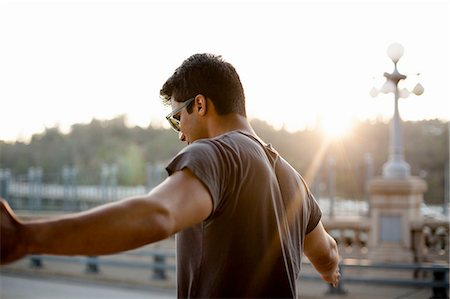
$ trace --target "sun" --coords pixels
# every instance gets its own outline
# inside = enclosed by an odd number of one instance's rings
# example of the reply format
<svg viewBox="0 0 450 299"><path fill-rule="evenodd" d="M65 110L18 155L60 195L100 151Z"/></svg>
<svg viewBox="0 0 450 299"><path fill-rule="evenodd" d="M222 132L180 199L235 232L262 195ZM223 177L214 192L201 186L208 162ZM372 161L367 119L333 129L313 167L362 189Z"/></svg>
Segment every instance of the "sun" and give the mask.
<svg viewBox="0 0 450 299"><path fill-rule="evenodd" d="M352 126L351 121L344 119L339 119L331 117L326 117L321 120L320 124L320 128L324 135L331 139L339 139L344 137L349 134L350 131Z"/></svg>

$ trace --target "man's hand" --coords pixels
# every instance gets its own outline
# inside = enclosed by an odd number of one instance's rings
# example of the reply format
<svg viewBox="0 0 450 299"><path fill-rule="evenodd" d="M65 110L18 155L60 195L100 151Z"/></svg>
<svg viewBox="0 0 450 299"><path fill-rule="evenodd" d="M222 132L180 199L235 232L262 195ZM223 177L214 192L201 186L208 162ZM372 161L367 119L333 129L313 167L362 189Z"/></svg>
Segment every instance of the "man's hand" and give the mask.
<svg viewBox="0 0 450 299"><path fill-rule="evenodd" d="M323 280L331 284L335 287L338 285L340 277L339 266L339 255L336 242L325 230L322 223L320 221L314 230L306 235L305 242L304 252L314 267L320 274Z"/></svg>
<svg viewBox="0 0 450 299"><path fill-rule="evenodd" d="M25 239L23 235L24 233L24 226L17 218L6 201L0 198L0 263L1 265L9 263L19 259L23 257L26 253Z"/></svg>
<svg viewBox="0 0 450 299"><path fill-rule="evenodd" d="M321 275L323 280L331 284L332 286L336 288L338 286L341 274L340 273L339 268L338 266L331 274L327 275Z"/></svg>

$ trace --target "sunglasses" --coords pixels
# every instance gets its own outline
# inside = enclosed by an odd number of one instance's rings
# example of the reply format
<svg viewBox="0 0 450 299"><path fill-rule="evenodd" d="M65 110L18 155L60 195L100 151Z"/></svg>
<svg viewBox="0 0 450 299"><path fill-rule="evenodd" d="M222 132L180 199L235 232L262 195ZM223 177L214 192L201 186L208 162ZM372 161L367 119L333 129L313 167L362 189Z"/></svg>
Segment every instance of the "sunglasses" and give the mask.
<svg viewBox="0 0 450 299"><path fill-rule="evenodd" d="M195 98L191 98L183 102L183 104L181 105L176 109L169 113L166 117L166 118L171 126L176 132L180 132L180 122L179 117L178 115L181 110L189 105Z"/></svg>

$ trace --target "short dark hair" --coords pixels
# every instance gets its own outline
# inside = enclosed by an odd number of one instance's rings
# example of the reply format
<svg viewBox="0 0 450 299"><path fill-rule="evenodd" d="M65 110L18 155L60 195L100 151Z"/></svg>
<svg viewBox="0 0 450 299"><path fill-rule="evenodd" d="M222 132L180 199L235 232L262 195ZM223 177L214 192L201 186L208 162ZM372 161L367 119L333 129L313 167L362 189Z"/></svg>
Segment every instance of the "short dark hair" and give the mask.
<svg viewBox="0 0 450 299"><path fill-rule="evenodd" d="M170 104L171 96L176 101L185 101L199 94L201 94L208 98L213 102L217 112L220 115L225 115L231 113L237 113L246 117L245 102L245 97L243 87L239 77L234 67L220 56L211 54L195 54L188 58L176 69L174 73L164 84L160 92L161 98L165 104Z"/></svg>

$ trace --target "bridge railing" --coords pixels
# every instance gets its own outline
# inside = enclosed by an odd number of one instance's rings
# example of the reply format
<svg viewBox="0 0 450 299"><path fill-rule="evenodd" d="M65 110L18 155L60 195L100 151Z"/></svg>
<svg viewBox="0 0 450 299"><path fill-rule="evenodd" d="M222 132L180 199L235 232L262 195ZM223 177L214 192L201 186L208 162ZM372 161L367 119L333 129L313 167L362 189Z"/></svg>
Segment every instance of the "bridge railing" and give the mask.
<svg viewBox="0 0 450 299"><path fill-rule="evenodd" d="M432 294L431 298L448 298L449 282L449 266L440 264L424 263L401 264L383 263L372 263L366 260L354 259L342 259L340 263L341 277L340 282L337 288L329 287L328 293L345 296L348 292L345 286L349 283L356 284L360 283L367 284L402 286L430 289ZM132 251L120 255L132 257L127 259L121 259L114 256L98 257L67 257L43 255L34 255L29 257L29 266L35 270L44 269L46 263L80 264L85 266L84 271L79 275L100 275L105 272L104 268L115 269L129 273L139 270L148 271L147 279L161 281L173 280L172 286L176 285L174 275L176 267L174 250L147 249L139 252ZM308 270L313 268L306 260L300 275L300 280L315 280L322 281L318 273ZM133 255L137 255L146 259L137 261L132 259Z"/></svg>
<svg viewBox="0 0 450 299"><path fill-rule="evenodd" d="M423 221L414 224L411 232L412 234L413 246L417 262L444 262L449 263L449 221L447 220L424 219Z"/></svg>
<svg viewBox="0 0 450 299"><path fill-rule="evenodd" d="M449 284L449 265L422 263L403 264L399 263L394 264L390 263L373 263L366 260L342 259L339 265L341 274L340 282L337 288L333 288L330 283L327 293L337 295L346 295L348 292L345 287L346 284L351 283L356 284L360 283L365 284L402 286L413 286L413 287L430 289L432 294L431 298L448 298ZM315 280L322 280L317 274L308 272L301 275L300 279Z"/></svg>
<svg viewBox="0 0 450 299"><path fill-rule="evenodd" d="M92 185L70 186L55 184L42 184L36 185L25 182L14 182L9 183L8 201L13 208L34 211L50 210L71 211L77 211L84 210L112 201L122 198L133 196L140 194L144 194L149 190L144 186L121 186L109 187Z"/></svg>
<svg viewBox="0 0 450 299"><path fill-rule="evenodd" d="M352 218L350 217L344 217L346 218L332 219L323 218L325 228L336 241L338 245L340 255L345 258L349 258L366 259L368 255L368 243L370 231L371 231L368 219L357 217Z"/></svg>
<svg viewBox="0 0 450 299"><path fill-rule="evenodd" d="M411 236L413 252L415 261L420 263L425 262L436 262L449 264L449 220L441 220L425 218L421 221L413 224L410 232ZM327 231L334 237L337 242L341 256L345 258L367 259L369 251L368 242L371 232L370 220L366 218L355 218L347 217L343 219L324 219L324 225Z"/></svg>

